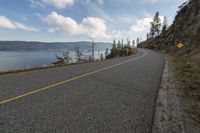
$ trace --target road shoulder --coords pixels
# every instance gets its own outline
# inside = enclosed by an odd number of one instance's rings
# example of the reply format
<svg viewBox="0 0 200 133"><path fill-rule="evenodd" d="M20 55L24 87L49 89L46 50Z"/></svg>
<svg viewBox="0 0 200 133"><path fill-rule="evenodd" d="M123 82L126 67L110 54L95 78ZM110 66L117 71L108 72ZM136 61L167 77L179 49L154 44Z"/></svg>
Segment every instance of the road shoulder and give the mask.
<svg viewBox="0 0 200 133"><path fill-rule="evenodd" d="M175 85L175 81L172 74L169 65L167 58L166 60L163 72L162 79L156 102L156 108L154 114L154 118L153 122L152 133L176 133L185 133L184 129L184 125L182 119L182 112L180 106L180 104L179 95Z"/></svg>

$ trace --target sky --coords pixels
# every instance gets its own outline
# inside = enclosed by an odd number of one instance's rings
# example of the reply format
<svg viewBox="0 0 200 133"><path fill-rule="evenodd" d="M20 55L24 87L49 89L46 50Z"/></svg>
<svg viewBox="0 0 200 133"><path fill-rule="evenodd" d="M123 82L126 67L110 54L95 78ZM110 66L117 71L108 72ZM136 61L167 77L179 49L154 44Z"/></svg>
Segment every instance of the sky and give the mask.
<svg viewBox="0 0 200 133"><path fill-rule="evenodd" d="M123 38L125 40L129 39L130 40L136 39L138 37L144 40L146 37L146 33L149 32L150 24L154 15L155 15L156 11L159 11L161 20L166 16L168 20L168 24L171 25L175 16L179 6L187 0L0 0L0 40L42 41L47 42L60 42L83 41L89 41L92 37L95 41L108 42L112 42L113 39L120 40Z"/></svg>

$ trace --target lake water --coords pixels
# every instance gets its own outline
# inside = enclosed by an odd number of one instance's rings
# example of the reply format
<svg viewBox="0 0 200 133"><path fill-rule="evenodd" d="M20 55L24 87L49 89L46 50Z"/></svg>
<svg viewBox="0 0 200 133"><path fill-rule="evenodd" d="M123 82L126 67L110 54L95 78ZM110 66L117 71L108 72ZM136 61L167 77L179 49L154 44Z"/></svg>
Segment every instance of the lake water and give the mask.
<svg viewBox="0 0 200 133"><path fill-rule="evenodd" d="M62 52L52 52L48 51L36 52L20 52L4 51L0 51L0 72L12 70L22 69L26 68L30 68L46 66L51 66L52 64L52 63L56 61L56 56L54 55L58 55L61 56L62 54ZM76 55L74 51L69 51L69 54L72 58L74 62L76 59ZM103 51L95 51L95 59L100 58L100 54L102 53L106 53ZM89 57L91 54L91 52L83 51L83 58Z"/></svg>

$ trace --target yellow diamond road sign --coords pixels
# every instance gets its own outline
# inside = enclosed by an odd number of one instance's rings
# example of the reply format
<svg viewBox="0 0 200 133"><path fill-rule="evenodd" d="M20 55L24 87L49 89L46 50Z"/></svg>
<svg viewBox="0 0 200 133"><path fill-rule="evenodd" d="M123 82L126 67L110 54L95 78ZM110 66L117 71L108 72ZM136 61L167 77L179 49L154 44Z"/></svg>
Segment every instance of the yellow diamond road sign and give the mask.
<svg viewBox="0 0 200 133"><path fill-rule="evenodd" d="M177 46L179 49L183 48L184 46L185 45L181 42L179 42Z"/></svg>

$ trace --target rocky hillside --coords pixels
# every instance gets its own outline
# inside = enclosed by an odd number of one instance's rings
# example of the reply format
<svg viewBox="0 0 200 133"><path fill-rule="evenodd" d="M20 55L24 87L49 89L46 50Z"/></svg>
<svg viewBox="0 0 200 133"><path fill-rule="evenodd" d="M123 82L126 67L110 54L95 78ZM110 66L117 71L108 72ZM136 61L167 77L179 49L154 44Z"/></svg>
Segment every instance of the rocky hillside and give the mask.
<svg viewBox="0 0 200 133"><path fill-rule="evenodd" d="M188 2L181 5L179 10L172 25L168 29L168 30L155 38L149 39L139 44L138 47L151 49L158 50L164 52L169 62L171 68L173 72L173 76L175 77L176 88L180 91L178 91L181 96L177 95L177 98L180 104L181 112L181 117L184 124L184 129L186 133L200 133L200 66L200 8L200 0L189 0ZM177 44L181 41L185 46L181 49L177 48ZM177 110L176 106L173 110Z"/></svg>
<svg viewBox="0 0 200 133"><path fill-rule="evenodd" d="M161 50L168 52L184 53L199 50L200 44L200 1L198 0L189 0L191 1L187 2L180 6L180 10L178 11L174 21L173 23L166 32L162 33L161 35L157 37L152 39L148 39L147 41L141 43L138 47L145 48ZM176 46L179 41L182 41L184 44L184 48L180 50L177 49Z"/></svg>

